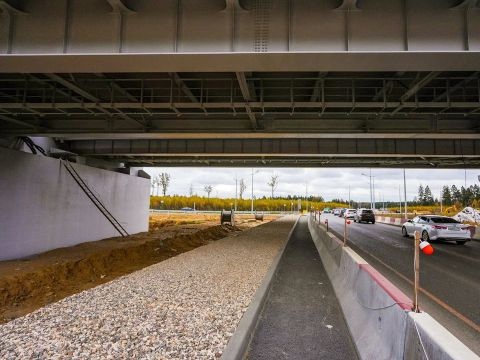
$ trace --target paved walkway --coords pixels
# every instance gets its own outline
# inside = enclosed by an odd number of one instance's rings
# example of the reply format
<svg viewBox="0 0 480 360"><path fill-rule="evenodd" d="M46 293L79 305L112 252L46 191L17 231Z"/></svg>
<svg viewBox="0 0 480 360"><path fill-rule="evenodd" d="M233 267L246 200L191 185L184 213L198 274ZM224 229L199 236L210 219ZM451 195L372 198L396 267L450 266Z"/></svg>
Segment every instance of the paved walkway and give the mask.
<svg viewBox="0 0 480 360"><path fill-rule="evenodd" d="M271 291L252 341L248 358L252 360L261 359L316 359L341 360L358 358L339 304L333 290L307 227L307 217L302 217L294 231L279 265Z"/></svg>

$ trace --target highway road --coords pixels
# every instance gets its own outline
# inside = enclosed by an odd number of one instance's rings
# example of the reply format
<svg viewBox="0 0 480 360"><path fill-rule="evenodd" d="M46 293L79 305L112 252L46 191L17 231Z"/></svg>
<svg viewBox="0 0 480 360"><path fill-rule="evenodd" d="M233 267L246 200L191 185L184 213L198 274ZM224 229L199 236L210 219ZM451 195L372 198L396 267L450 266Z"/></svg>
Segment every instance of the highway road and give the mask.
<svg viewBox="0 0 480 360"><path fill-rule="evenodd" d="M421 290L419 302L421 308L432 316L480 356L480 241L472 241L463 246L445 242L431 242L435 250L434 254L430 256L422 255L420 259L420 280ZM412 298L413 290L413 238L404 238L401 234L401 227L378 223L374 224L356 223L352 221L348 228L347 243L366 260L386 277ZM330 230L343 240L344 219L330 214L321 214L321 222L328 218Z"/></svg>

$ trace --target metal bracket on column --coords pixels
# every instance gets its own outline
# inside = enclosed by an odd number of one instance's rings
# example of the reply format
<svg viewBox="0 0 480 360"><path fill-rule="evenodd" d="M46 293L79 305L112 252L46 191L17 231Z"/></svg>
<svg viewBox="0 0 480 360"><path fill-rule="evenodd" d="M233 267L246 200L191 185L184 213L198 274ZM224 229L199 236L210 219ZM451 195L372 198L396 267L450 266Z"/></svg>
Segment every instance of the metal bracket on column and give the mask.
<svg viewBox="0 0 480 360"><path fill-rule="evenodd" d="M241 0L225 0L225 7L221 10L223 11L232 9L239 10L248 11L243 7L241 6L240 1Z"/></svg>
<svg viewBox="0 0 480 360"><path fill-rule="evenodd" d="M131 9L123 3L123 0L107 0L107 1L112 8L114 13L136 13L135 11Z"/></svg>
<svg viewBox="0 0 480 360"><path fill-rule="evenodd" d="M362 10L358 7L357 1L358 3L358 0L343 0L342 4L336 8L335 9L335 10L350 11L358 11Z"/></svg>
<svg viewBox="0 0 480 360"><path fill-rule="evenodd" d="M18 15L24 15L29 14L21 10L14 7L7 2L3 0L1 1L0 2L0 10L3 12L8 14L9 15L15 14Z"/></svg>
<svg viewBox="0 0 480 360"><path fill-rule="evenodd" d="M124 39L125 35L124 34L125 27L124 22L124 14L132 14L137 13L125 5L122 0L106 0L112 8L112 14L115 14L117 16L118 38L118 49L119 53L123 53Z"/></svg>
<svg viewBox="0 0 480 360"><path fill-rule="evenodd" d="M480 7L480 1L478 0L464 0L458 5L450 7L451 10L464 9L471 9L476 7Z"/></svg>
<svg viewBox="0 0 480 360"><path fill-rule="evenodd" d="M464 36L464 50L469 51L470 49L470 27L469 23L470 23L469 19L471 10L477 8L475 7L480 7L480 0L463 0L460 4L449 8L452 10L459 10L464 12L464 30L463 28Z"/></svg>
<svg viewBox="0 0 480 360"><path fill-rule="evenodd" d="M0 12L4 13L6 18L6 22L7 24L6 28L8 32L7 43L7 53L12 53L12 46L14 27L14 15L27 15L28 13L14 7L7 2L2 0L0 3Z"/></svg>

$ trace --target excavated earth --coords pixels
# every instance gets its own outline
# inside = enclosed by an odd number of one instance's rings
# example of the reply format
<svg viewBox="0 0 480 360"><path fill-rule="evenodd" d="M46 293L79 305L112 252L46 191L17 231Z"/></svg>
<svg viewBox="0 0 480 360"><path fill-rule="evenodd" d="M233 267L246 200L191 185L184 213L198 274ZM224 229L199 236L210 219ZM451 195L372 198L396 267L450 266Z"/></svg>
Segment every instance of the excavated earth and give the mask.
<svg viewBox="0 0 480 360"><path fill-rule="evenodd" d="M220 226L218 215L195 214L151 214L149 231L126 237L118 237L81 244L71 247L57 249L30 257L17 260L0 262L0 323L4 323L71 295L107 282L122 276L222 238L234 232L238 232L262 224L249 216L239 217L234 227L228 225ZM266 217L265 222L271 221L275 217Z"/></svg>

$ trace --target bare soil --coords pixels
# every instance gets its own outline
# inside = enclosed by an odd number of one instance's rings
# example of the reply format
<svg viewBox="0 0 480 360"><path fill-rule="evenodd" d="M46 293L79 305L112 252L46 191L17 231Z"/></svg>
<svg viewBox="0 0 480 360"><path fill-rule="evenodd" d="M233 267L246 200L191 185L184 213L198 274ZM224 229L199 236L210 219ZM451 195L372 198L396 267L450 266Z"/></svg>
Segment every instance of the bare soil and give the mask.
<svg viewBox="0 0 480 360"><path fill-rule="evenodd" d="M227 225L219 226L219 216L206 214L151 214L148 232L132 235L124 238L120 237L85 243L70 247L57 249L23 259L0 262L0 323L4 323L68 296L110 281L116 278L222 238L230 234L263 224L259 221L255 221L251 216L239 216L234 227ZM264 222L272 221L275 217L266 216Z"/></svg>

